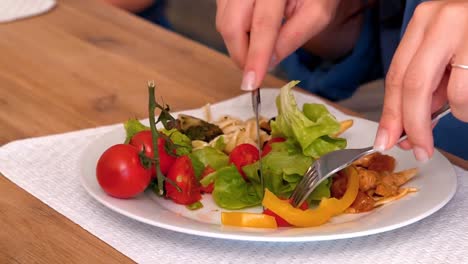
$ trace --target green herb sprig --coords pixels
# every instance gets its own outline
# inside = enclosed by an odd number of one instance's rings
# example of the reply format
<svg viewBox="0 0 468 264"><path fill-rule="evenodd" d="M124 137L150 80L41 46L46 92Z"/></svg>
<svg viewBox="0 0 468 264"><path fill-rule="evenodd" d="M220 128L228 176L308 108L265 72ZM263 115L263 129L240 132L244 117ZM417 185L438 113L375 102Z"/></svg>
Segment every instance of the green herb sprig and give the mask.
<svg viewBox="0 0 468 264"><path fill-rule="evenodd" d="M153 153L153 162L155 163L157 179L156 192L160 196L164 195L164 181L166 180L176 188L180 193L181 191L179 186L165 177L162 173L160 167L160 162L158 148L158 140L161 135L159 133L155 125L160 122L162 123L165 129L170 129L169 124L175 121L175 119L170 113L170 107L166 104L161 105L156 102L155 95L155 85L154 81L149 81L148 84L149 100L148 105L149 115L149 119L150 127L152 135ZM159 108L161 112L158 117L157 122L155 119L155 110ZM167 152L171 154L173 153L174 145L164 146L172 151ZM172 142L165 137L165 142L170 144Z"/></svg>

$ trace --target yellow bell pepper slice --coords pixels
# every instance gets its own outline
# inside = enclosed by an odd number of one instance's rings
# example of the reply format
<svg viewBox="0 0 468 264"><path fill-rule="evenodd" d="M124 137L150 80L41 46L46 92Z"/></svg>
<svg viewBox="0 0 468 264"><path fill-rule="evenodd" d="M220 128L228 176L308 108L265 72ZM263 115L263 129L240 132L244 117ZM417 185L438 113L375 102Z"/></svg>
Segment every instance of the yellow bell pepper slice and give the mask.
<svg viewBox="0 0 468 264"><path fill-rule="evenodd" d="M269 215L258 213L236 212L221 212L221 221L223 225L237 226L242 227L268 228L277 228L277 224L275 218Z"/></svg>
<svg viewBox="0 0 468 264"><path fill-rule="evenodd" d="M327 222L332 217L341 213L353 203L358 193L359 187L359 177L355 167L347 167L345 172L348 176L347 190L341 199L331 198L326 198L322 199L318 207L314 209L303 210L301 209L295 208L287 201L282 200L275 196L273 193L266 189L263 201L262 202L263 206L269 209L281 217L294 226L303 227L308 227L321 225Z"/></svg>

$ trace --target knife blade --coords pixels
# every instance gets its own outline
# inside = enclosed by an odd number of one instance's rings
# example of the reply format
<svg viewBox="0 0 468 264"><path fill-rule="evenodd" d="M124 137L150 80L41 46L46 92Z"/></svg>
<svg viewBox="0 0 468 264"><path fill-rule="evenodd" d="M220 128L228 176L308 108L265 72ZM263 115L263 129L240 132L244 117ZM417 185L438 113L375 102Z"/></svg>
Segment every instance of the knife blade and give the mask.
<svg viewBox="0 0 468 264"><path fill-rule="evenodd" d="M265 187L263 173L262 174L261 150L262 150L260 134L260 120L259 115L261 103L260 88L257 89L251 92L252 100L252 105L255 117L256 123L257 144L257 146L259 153L259 168L257 173L260 179L261 187L262 185L262 189L264 192Z"/></svg>

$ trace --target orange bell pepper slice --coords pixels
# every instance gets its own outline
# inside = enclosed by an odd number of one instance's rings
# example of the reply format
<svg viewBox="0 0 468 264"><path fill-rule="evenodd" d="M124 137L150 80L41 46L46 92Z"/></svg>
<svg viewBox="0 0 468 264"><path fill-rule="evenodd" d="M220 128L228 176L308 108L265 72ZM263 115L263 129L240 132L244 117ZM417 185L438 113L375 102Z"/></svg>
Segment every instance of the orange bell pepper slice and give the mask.
<svg viewBox="0 0 468 264"><path fill-rule="evenodd" d="M221 221L223 225L237 226L242 227L268 228L277 228L277 224L275 218L272 216L259 213L235 212L221 212Z"/></svg>
<svg viewBox="0 0 468 264"><path fill-rule="evenodd" d="M263 201L262 202L263 206L269 209L281 217L294 226L303 227L309 227L321 225L327 222L332 217L342 213L346 209L353 203L357 196L359 188L359 177L355 167L347 167L345 172L348 176L347 190L341 199L331 198L326 198L322 199L318 207L314 209L302 210L294 207L287 201L282 200L275 196L273 193L266 189Z"/></svg>

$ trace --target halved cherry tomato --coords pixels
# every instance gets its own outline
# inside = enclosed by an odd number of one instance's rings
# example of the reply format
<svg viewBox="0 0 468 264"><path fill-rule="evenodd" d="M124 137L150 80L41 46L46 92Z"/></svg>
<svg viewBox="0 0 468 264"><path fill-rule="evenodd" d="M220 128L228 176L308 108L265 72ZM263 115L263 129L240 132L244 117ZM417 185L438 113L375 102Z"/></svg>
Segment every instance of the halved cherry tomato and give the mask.
<svg viewBox="0 0 468 264"><path fill-rule="evenodd" d="M262 150L262 157L266 156L272 149L271 144L278 142L283 142L287 140L285 138L277 137L269 140L264 146Z"/></svg>
<svg viewBox="0 0 468 264"><path fill-rule="evenodd" d="M141 131L135 134L130 140L129 144L137 147L140 151L143 150L143 145L145 149L145 153L148 157L153 158L153 154L152 133L148 130L144 130L146 131ZM169 155L165 148L166 140L160 136L158 139L158 150L160 163L160 167L162 174L166 175L169 169L175 161L176 159L175 155ZM152 169L152 175L155 179L156 173L154 165Z"/></svg>
<svg viewBox="0 0 468 264"><path fill-rule="evenodd" d="M265 214L275 217L276 222L278 227L288 227L292 226L291 224L275 213L269 209L266 209L262 212ZM299 208L303 210L307 210L309 207L307 203L308 202L303 202ZM283 200L288 200L291 204L291 199L280 199Z"/></svg>
<svg viewBox="0 0 468 264"><path fill-rule="evenodd" d="M200 188L199 182L197 181L191 159L186 155L177 158L176 160L169 170L167 177L169 179L181 189L180 193L176 187L167 181L165 183L166 192L166 196L171 199L175 202L180 204L189 205L195 203L201 199Z"/></svg>
<svg viewBox="0 0 468 264"><path fill-rule="evenodd" d="M214 170L210 165L206 166L201 175L201 179L205 178L205 177L214 172L215 172L215 168ZM206 193L212 193L214 188L214 183L215 182L211 183L207 186L205 187L201 186L200 188L201 192Z"/></svg>
<svg viewBox="0 0 468 264"><path fill-rule="evenodd" d="M242 167L253 163L259 160L259 153L258 149L254 146L250 144L246 143L237 146L233 149L229 156L229 161L234 164L237 168L239 172L243 177L246 181L248 179L242 169Z"/></svg>
<svg viewBox="0 0 468 264"><path fill-rule="evenodd" d="M98 183L105 192L110 195L117 198L130 198L135 196L144 191L150 183L151 177L151 170L144 167L141 163L138 149L136 147L126 144L118 144L109 148L102 154L97 163L96 172Z"/></svg>

